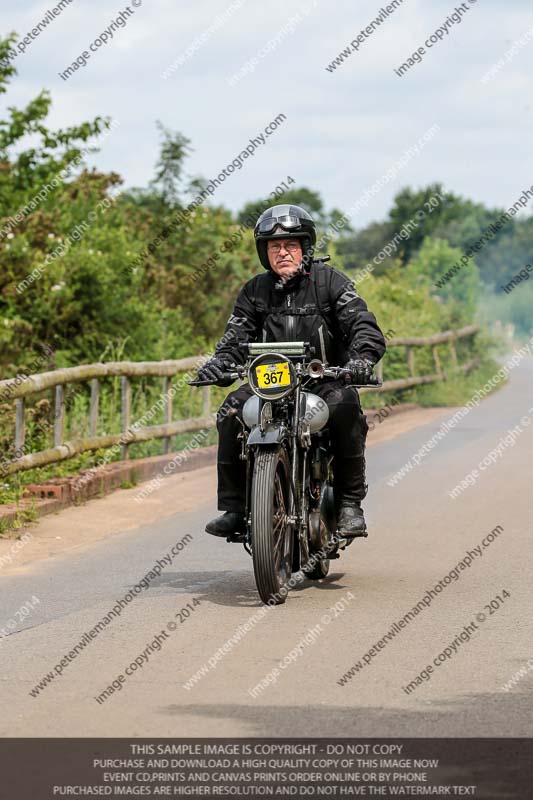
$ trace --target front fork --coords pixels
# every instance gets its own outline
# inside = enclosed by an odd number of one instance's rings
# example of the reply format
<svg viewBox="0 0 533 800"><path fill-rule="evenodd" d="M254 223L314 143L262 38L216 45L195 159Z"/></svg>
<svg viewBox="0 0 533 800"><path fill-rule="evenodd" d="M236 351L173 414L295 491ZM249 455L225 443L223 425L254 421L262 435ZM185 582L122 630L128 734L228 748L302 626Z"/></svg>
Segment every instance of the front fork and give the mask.
<svg viewBox="0 0 533 800"><path fill-rule="evenodd" d="M291 472L292 480L290 515L296 527L300 550L300 568L304 568L309 560L308 521L307 468L308 448L300 446L301 385L298 381L294 398L295 406L291 436L292 446ZM301 467L301 473L299 478L299 467ZM303 456L300 459L300 448Z"/></svg>

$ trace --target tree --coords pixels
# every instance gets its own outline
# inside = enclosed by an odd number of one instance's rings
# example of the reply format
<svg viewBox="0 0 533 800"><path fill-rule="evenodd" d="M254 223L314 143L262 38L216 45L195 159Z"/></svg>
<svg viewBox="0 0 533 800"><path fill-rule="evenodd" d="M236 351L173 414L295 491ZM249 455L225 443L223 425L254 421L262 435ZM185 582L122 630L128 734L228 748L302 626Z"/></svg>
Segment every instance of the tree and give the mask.
<svg viewBox="0 0 533 800"><path fill-rule="evenodd" d="M189 139L180 132L172 132L158 121L157 126L163 138L159 159L156 165L156 174L150 186L159 191L164 202L170 207L179 206L183 190L184 174L184 160L192 151Z"/></svg>
<svg viewBox="0 0 533 800"><path fill-rule="evenodd" d="M407 187L401 190L395 197L388 218L394 232L401 230L403 226L412 221L416 221L416 226L410 230L408 238L404 239L399 243L397 255L403 263L407 263L413 255L417 252L425 238L432 235L436 228L444 225L455 219L460 219L472 205L469 201L464 201L459 197L449 192L445 192L442 184L437 182L417 191ZM422 220L417 214L421 211L425 214ZM432 198L435 198L436 205L431 203Z"/></svg>
<svg viewBox="0 0 533 800"><path fill-rule="evenodd" d="M424 241L418 253L405 269L407 278L414 284L426 285L427 289L449 307L450 321L452 325L463 325L473 321L480 289L479 271L475 263L471 261L436 292L434 288L435 281L461 258L462 253L460 249L451 247L447 241L440 239L434 239L427 237Z"/></svg>
<svg viewBox="0 0 533 800"><path fill-rule="evenodd" d="M383 247L389 242L393 234L392 225L388 222L373 222L353 235L340 237L337 242L337 250L344 258L344 263L347 268L356 269L364 268L368 264L372 264L376 275L382 274L386 272L394 259L386 258L377 264L372 261L381 252Z"/></svg>
<svg viewBox="0 0 533 800"><path fill-rule="evenodd" d="M44 122L50 110L51 100L48 91L43 91L23 109L8 108L8 119L0 121L0 216L4 217L10 212L16 212L26 199L30 199L34 191L41 188L75 162L77 167L82 164L83 144L103 131L110 121L99 116L92 121L62 130L52 131L45 126ZM10 79L17 71L9 63L7 57L11 44L16 40L16 35L12 34L6 39L0 39L0 92L5 92ZM38 145L22 150L20 145L27 136L38 136L40 141Z"/></svg>
<svg viewBox="0 0 533 800"><path fill-rule="evenodd" d="M103 353L119 353L134 360L154 360L200 352L219 336L239 286L258 269L252 237L238 235L228 248L224 244L234 225L230 211L200 206L182 218L182 196L195 188L201 178L188 182L184 164L190 149L186 137L160 126L164 137L154 179L148 188L119 193L121 176L87 169L83 159L88 145L110 122L101 118L59 131L51 131L46 124L52 98L43 91L23 110L9 108L7 118L0 123L0 363L8 375L31 358L42 342L54 346L58 366L101 359ZM5 61L9 40L0 42L0 86L3 90L16 71ZM141 253L137 271L124 269ZM23 149L23 138L32 133L32 148ZM206 273L200 271L216 254L217 258ZM197 271L201 279L191 280Z"/></svg>

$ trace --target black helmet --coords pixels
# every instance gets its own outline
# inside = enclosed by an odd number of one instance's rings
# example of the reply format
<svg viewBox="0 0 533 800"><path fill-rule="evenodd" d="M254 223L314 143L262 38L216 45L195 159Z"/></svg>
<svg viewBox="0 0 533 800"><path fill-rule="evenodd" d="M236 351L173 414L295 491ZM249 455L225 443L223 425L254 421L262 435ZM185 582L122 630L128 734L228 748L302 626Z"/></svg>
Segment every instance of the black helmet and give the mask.
<svg viewBox="0 0 533 800"><path fill-rule="evenodd" d="M264 269L271 269L267 252L267 241L276 238L300 239L303 253L303 263L308 264L312 258L316 241L316 228L313 220L309 213L299 206L287 204L281 204L270 207L261 214L256 223L254 233L258 255Z"/></svg>

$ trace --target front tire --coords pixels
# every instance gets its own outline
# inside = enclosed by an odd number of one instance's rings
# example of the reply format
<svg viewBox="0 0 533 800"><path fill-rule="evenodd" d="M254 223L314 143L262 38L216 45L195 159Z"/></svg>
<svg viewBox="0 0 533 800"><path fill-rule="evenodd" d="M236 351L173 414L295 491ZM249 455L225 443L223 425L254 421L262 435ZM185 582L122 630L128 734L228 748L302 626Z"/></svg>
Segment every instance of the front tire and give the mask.
<svg viewBox="0 0 533 800"><path fill-rule="evenodd" d="M251 495L251 516L252 552L255 580L260 597L265 604L276 605L284 603L288 590L287 584L291 576L293 528L287 524L290 496L289 482L290 468L288 456L285 447L274 450L258 450L255 456Z"/></svg>

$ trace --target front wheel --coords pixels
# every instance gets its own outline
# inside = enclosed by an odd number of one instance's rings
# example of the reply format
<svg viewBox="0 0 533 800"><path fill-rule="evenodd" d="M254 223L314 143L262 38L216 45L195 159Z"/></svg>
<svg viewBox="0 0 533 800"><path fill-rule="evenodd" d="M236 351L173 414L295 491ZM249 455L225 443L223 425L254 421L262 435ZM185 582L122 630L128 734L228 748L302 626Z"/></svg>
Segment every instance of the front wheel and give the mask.
<svg viewBox="0 0 533 800"><path fill-rule="evenodd" d="M286 449L282 447L275 450L260 450L255 454L251 496L251 517L252 551L255 580L260 597L264 603L281 604L285 602L288 589L287 584L291 576L293 527L287 523L290 495L289 481L290 467Z"/></svg>

